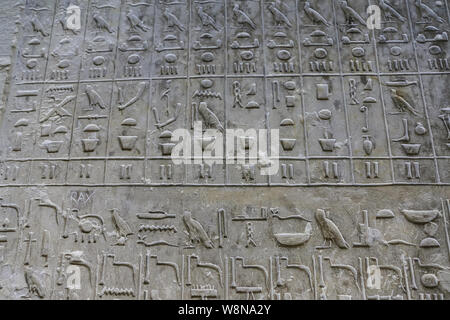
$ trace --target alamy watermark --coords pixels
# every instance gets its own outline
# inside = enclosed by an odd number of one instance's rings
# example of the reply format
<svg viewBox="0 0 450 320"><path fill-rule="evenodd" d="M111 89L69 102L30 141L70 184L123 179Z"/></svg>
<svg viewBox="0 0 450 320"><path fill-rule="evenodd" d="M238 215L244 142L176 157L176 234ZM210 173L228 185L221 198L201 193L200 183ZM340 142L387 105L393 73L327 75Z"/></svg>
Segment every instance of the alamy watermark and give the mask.
<svg viewBox="0 0 450 320"><path fill-rule="evenodd" d="M381 271L379 266L375 265L369 265L367 268L367 276L368 274L366 285L368 289L375 290L380 290L381 288Z"/></svg>
<svg viewBox="0 0 450 320"><path fill-rule="evenodd" d="M381 29L381 10L379 6L377 5L369 5L367 9L368 19L366 20L367 28L370 30L379 29L377 30Z"/></svg>
<svg viewBox="0 0 450 320"><path fill-rule="evenodd" d="M65 24L66 29L71 30L77 32L81 30L81 10L79 6L71 4L73 5L68 6L66 10L66 26ZM371 30L376 29L381 29L381 8L377 5L369 5L366 11L368 16L366 22L367 28Z"/></svg>
<svg viewBox="0 0 450 320"><path fill-rule="evenodd" d="M66 276L67 274L66 286L68 289L73 290L80 290L81 288L81 272L80 267L79 267L75 265L69 265L65 271Z"/></svg>
<svg viewBox="0 0 450 320"><path fill-rule="evenodd" d="M171 158L174 164L205 164L209 165L226 163L227 164L245 164L259 166L261 175L277 175L279 168L279 129L273 129L269 130L265 129L228 129L224 130L210 129L202 130L202 122L197 120L194 124L193 136L189 130L181 128L173 131L171 138ZM224 153L224 134L225 136L225 156ZM268 142L270 135L270 144ZM167 147L167 144L161 147Z"/></svg>
<svg viewBox="0 0 450 320"><path fill-rule="evenodd" d="M79 6L73 5L71 5L67 7L66 12L66 19L65 28L72 31L77 32L81 30L81 10Z"/></svg>

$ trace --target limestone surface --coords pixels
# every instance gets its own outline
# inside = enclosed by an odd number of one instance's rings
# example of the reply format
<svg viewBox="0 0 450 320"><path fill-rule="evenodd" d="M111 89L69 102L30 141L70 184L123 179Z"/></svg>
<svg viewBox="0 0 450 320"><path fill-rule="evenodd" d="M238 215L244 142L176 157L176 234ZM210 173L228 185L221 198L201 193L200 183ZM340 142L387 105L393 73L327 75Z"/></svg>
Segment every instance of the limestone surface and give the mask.
<svg viewBox="0 0 450 320"><path fill-rule="evenodd" d="M2 0L0 18L0 134L0 299L84 299L88 300L229 299L289 300L293 299L388 300L449 300L450 294L450 108L449 5L447 0L316 0Z"/></svg>

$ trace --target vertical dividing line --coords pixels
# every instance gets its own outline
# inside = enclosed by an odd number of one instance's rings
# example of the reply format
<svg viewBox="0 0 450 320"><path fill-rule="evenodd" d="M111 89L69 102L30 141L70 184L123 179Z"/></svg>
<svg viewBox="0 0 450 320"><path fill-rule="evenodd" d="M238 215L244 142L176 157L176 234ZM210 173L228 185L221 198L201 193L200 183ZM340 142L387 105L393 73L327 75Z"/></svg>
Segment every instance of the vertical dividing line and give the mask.
<svg viewBox="0 0 450 320"><path fill-rule="evenodd" d="M150 61L149 60L148 77L148 88L147 119L147 124L145 138L145 148L144 169L144 177L145 185L147 185L148 179L152 177L150 172L150 177L147 177L148 163L152 160L149 160L149 154L152 150L148 147L150 139L151 138L149 134L150 130L151 115L152 101L153 94L152 93L154 81L152 79L153 56L153 50L149 50L149 53L148 53ZM156 19L157 15L156 15L158 7L157 8L156 2L152 2L153 11L152 32L151 46L148 47L155 48L155 39ZM150 168L151 171L151 165Z"/></svg>
<svg viewBox="0 0 450 320"><path fill-rule="evenodd" d="M142 266L143 258L142 254L139 254L139 260L138 271L138 275L137 280L138 278L137 291L137 299L135 300L140 300L141 298L141 288L142 278L141 280L142 272Z"/></svg>
<svg viewBox="0 0 450 320"><path fill-rule="evenodd" d="M190 87L190 70L189 66L191 62L191 30L192 12L193 4L191 7L191 1L188 1L187 4L189 15L188 14L187 29L188 29L187 34L188 39L187 44L188 48L187 49L188 53L187 57L186 74L186 82L185 87L187 91L185 99L185 128L189 128L190 119L189 115L189 111L193 112L189 104ZM184 184L186 184L188 180L188 164L184 163ZM191 159L192 162L192 156ZM193 163L192 166L193 169Z"/></svg>
<svg viewBox="0 0 450 320"><path fill-rule="evenodd" d="M39 124L40 114L43 102L46 85L46 78L49 61L48 57L45 61L45 66L43 72L43 77L42 81L37 81L36 84L40 84L42 89L41 95L38 100L39 100L39 105L36 111L36 119L38 126ZM47 53L47 58L49 55L52 46L53 34L54 27L55 23L56 13L58 1L55 1L53 15L52 23L49 37L49 41ZM27 178L27 182L30 183L31 181L31 172L33 169L33 164L38 161L33 160L33 155L30 162L30 173ZM21 29L20 38L24 41L24 31L23 33L24 27L21 23ZM25 17L25 12L27 8L27 4L26 3L22 13L21 17ZM16 67L11 72L11 82L12 82L14 75ZM66 174L65 181L67 181L67 175L69 162L66 165ZM35 154L34 150L35 151L38 146L36 143L33 147L33 154ZM33 85L36 83L31 82L26 85ZM36 137L34 137L34 141L38 141ZM70 153L70 143L69 145L69 149L68 153ZM18 54L21 52L18 50ZM17 87L17 83L15 86ZM11 92L12 95L12 89Z"/></svg>
<svg viewBox="0 0 450 320"><path fill-rule="evenodd" d="M448 1L444 1L445 7L446 7L447 17L447 21L450 21L450 13L449 8Z"/></svg>
<svg viewBox="0 0 450 320"><path fill-rule="evenodd" d="M119 19L117 31L116 46L114 57L113 72L111 86L111 93L109 101L110 108L109 113L108 124L108 128L106 138L106 150L104 164L105 162L104 169L104 180L106 184L106 175L108 171L107 168L109 161L109 157L110 145L109 145L111 130L111 126L113 114L113 107L114 109L113 102L114 100L113 95L116 84L116 64L118 56L118 49L120 30L120 19L122 11L123 5L122 4L122 0L118 2L120 2Z"/></svg>
<svg viewBox="0 0 450 320"><path fill-rule="evenodd" d="M417 66L417 74L419 78L420 88L420 94L422 99L423 107L429 131L434 161L435 166L436 182L438 185L441 182L440 177L437 157L436 156L436 152L434 144L434 139L430 119L428 113L428 109L426 101L424 94L424 88L422 79L422 75L421 68L419 64L419 59L417 53L416 41L412 38L412 42ZM407 11L409 24L412 36L414 36L414 30L411 18L411 13L409 9L409 5L408 1L404 1L406 2L406 9Z"/></svg>
<svg viewBox="0 0 450 320"><path fill-rule="evenodd" d="M60 2L56 1L55 2L53 16L52 24L51 29L49 42L49 46L47 52L47 57L49 55L53 38L53 32L56 18L58 6L56 5ZM49 59L47 59L45 65L44 73L43 74L43 78L42 82L46 83L46 76L48 67ZM23 31L23 28L22 29Z"/></svg>
<svg viewBox="0 0 450 320"><path fill-rule="evenodd" d="M404 257L402 257L402 262L404 277L405 281L405 285L406 289L407 297L408 300L412 300L411 292L409 287L408 276L406 268L406 261Z"/></svg>
<svg viewBox="0 0 450 320"><path fill-rule="evenodd" d="M363 261L361 257L358 258L359 262L360 276L361 280L361 284L362 298L363 300L367 300L366 294L365 281L364 276Z"/></svg>
<svg viewBox="0 0 450 320"><path fill-rule="evenodd" d="M448 250L448 257L450 262L450 241L448 227L448 218L450 218L450 201L448 198L446 201L447 211L445 208L444 201L445 200L441 200L442 202L442 206L444 222L444 227L446 238L446 242Z"/></svg>
<svg viewBox="0 0 450 320"><path fill-rule="evenodd" d="M271 144L269 139L271 139L270 128L270 108L268 108L267 93L268 92L267 87L267 80L268 82L267 73L267 63L266 58L267 52L265 42L265 38L266 34L265 31L265 25L264 12L265 8L264 4L264 0L260 0L261 20L261 29L262 33L261 42L263 54L263 74L264 86L263 84L265 107L264 114L266 133L266 143L267 157L271 156L271 152L270 148ZM266 185L270 186L271 178L268 174L266 180ZM259 155L258 153L256 161L258 161ZM258 144L259 146L259 141Z"/></svg>
<svg viewBox="0 0 450 320"><path fill-rule="evenodd" d="M374 29L372 31L372 35L374 39L375 53L376 64L377 72L378 86L379 88L382 107L384 123L388 149L389 155L389 159L391 171L392 183L395 183L395 179L394 162L392 158L392 152L389 131L387 116L386 107L384 99L382 83L382 79L380 73L380 67L379 58L378 54L379 54L376 42L377 42ZM373 0L369 0L369 5L371 4Z"/></svg>
<svg viewBox="0 0 450 320"><path fill-rule="evenodd" d="M102 262L102 256L101 256L97 254L96 257L97 260L95 272L94 287L93 289L94 293L93 300L97 300L97 289L99 276L100 270L99 271L99 266ZM64 259L64 257L61 258ZM104 269L104 266L103 267Z"/></svg>
<svg viewBox="0 0 450 320"><path fill-rule="evenodd" d="M225 273L224 277L225 281L224 286L225 295L224 300L228 300L229 298L229 291L228 293L229 287L228 288L229 283L229 278L228 280L229 274L229 263L228 258L229 257L225 256Z"/></svg>
<svg viewBox="0 0 450 320"><path fill-rule="evenodd" d="M144 108L146 119L146 124L144 138L144 158L142 180L144 185L148 184L147 183L147 167L148 151L149 153L148 146L148 136L147 136L149 129L149 125L151 98L151 89L152 91L150 76L149 74L146 78L144 75L146 86L147 94L142 96L148 98L147 103L144 99ZM151 46L148 47L153 47L154 45L153 32L154 34L154 23L155 17L156 7L153 2L150 7L152 8L153 12L153 18L152 33ZM152 60L152 56L153 55L149 54L149 66L151 66L153 61Z"/></svg>
<svg viewBox="0 0 450 320"><path fill-rule="evenodd" d="M271 255L269 258L269 272L270 290L270 300L274 300L273 297L274 293L273 282L273 258Z"/></svg>
<svg viewBox="0 0 450 320"><path fill-rule="evenodd" d="M303 123L304 142L305 150L305 165L307 177L307 185L311 184L311 180L309 162L309 158L308 135L306 123L306 114L305 110L306 108L304 94L304 83L303 74L304 72L303 67L302 54L300 32L300 23L301 23L300 19L299 12L298 13L300 7L299 2L301 0L296 0L296 16L297 24L296 22L297 34L297 40L299 59L299 67L300 77L299 75L301 90L300 89L301 99L301 103Z"/></svg>
<svg viewBox="0 0 450 320"><path fill-rule="evenodd" d="M317 282L316 265L315 257L316 256L312 255L312 264L313 268L314 286L314 290L313 295L314 293L314 299L317 300L318 300L317 289Z"/></svg>
<svg viewBox="0 0 450 320"><path fill-rule="evenodd" d="M41 97L40 98L39 109L35 111L37 111L38 122L39 122L40 114L44 95L44 91L46 84L46 78L48 66L48 63L49 59L46 59L43 74L42 84L43 84ZM52 46L53 35L53 31L56 17L57 3L58 3L56 0L53 10L53 15L52 26L50 30L50 36L47 53L47 57L49 56L50 50ZM21 35L23 40L23 33ZM22 28L22 33L23 31L23 26ZM33 84L32 82L29 84Z"/></svg>
<svg viewBox="0 0 450 320"><path fill-rule="evenodd" d="M23 28L16 18L15 24L12 41L11 43L16 45L11 45L10 51L11 59L11 64L7 73L3 89L2 96L0 99L0 103L2 107L0 109L0 129L4 128L3 120L8 110L8 104L12 98L13 89L17 87L17 83L12 83L17 77L17 66L20 62L19 58L20 54L20 50L19 47L22 47L22 42L18 42L23 40ZM23 16L23 9L16 8L17 18ZM53 19L52 21L52 28L53 26ZM5 96L4 93L8 93ZM49 49L51 42L50 40Z"/></svg>
<svg viewBox="0 0 450 320"><path fill-rule="evenodd" d="M52 24L50 33L49 46L47 52L47 58L49 55L52 43L53 37L54 24L55 24L57 10L58 6L57 7L58 1L55 1L54 7ZM47 68L48 70L49 59L46 59L43 75L42 83L45 85L46 80ZM22 33L23 31L23 26L22 28Z"/></svg>
<svg viewBox="0 0 450 320"><path fill-rule="evenodd" d="M120 4L119 14L119 18L117 30L116 47L114 57L113 71L112 80L114 84L117 79L116 74L117 61L118 57L118 51L121 29L121 22L122 10L124 7L122 1L127 1L125 0L119 0ZM112 110L112 105L111 108Z"/></svg>
<svg viewBox="0 0 450 320"><path fill-rule="evenodd" d="M341 85L343 103L345 119L346 123L345 123L347 135L348 143L349 157L351 176L351 184L355 184L354 169L353 161L352 142L352 138L349 129L349 120L347 112L347 101L345 92L344 81L342 62L342 58L341 49L339 38L340 35L339 30L339 26L337 18L336 10L334 1L332 1L333 13L335 22L336 34L337 39L336 40L338 52L339 66L339 74Z"/></svg>
<svg viewBox="0 0 450 320"><path fill-rule="evenodd" d="M75 103L73 115L72 126L71 136L70 143L67 168L65 182L66 186L68 183L67 179L69 170L68 170L72 157L72 149L75 147L72 144L74 140L74 130L76 121L77 109L79 104L78 103L81 83L80 82L81 74L81 70L83 63L83 54L80 58L80 63L78 71L78 80L75 82L77 83ZM85 26L83 36L81 48L81 53L85 52L84 51L86 34L88 27L88 20L90 4L91 0L87 0L86 15L84 21ZM105 183L105 174L104 172L103 183ZM106 163L105 166L106 169Z"/></svg>
<svg viewBox="0 0 450 320"><path fill-rule="evenodd" d="M184 300L184 288L185 284L184 284L185 266L185 255L183 254L180 256L182 257L181 268L181 300Z"/></svg>
<svg viewBox="0 0 450 320"><path fill-rule="evenodd" d="M149 156L148 153L150 152L150 148L148 148L148 143L150 138L149 134L150 126L150 116L151 118L150 112L152 103L151 101L152 95L151 90L152 92L152 80L145 80L147 87L147 92L145 96L148 98L147 102L144 101L144 109L146 112L146 127L144 139L144 148L145 152L144 155L143 174L143 179L144 177L143 184L147 185L148 180L147 173L147 165Z"/></svg>
<svg viewBox="0 0 450 320"><path fill-rule="evenodd" d="M223 138L223 157L224 165L223 163L224 173L224 185L228 185L228 175L227 156L227 152L226 148L227 144L227 134L226 136L227 128L228 111L227 100L227 96L229 91L228 84L228 58L229 60L228 51L228 0L224 0L223 4L224 8L224 27L223 25L224 33L224 47L225 51L224 64L224 124L223 126L225 130L225 134Z"/></svg>
<svg viewBox="0 0 450 320"><path fill-rule="evenodd" d="M152 53L150 57L149 73L148 75L151 80L154 78L153 71L154 66L153 63L156 59L154 59L156 54L155 47L156 28L157 22L156 24L156 20L159 12L160 6L156 4L161 2L159 1L154 0L156 1L152 1L154 8L153 30L152 43L152 44L150 52Z"/></svg>

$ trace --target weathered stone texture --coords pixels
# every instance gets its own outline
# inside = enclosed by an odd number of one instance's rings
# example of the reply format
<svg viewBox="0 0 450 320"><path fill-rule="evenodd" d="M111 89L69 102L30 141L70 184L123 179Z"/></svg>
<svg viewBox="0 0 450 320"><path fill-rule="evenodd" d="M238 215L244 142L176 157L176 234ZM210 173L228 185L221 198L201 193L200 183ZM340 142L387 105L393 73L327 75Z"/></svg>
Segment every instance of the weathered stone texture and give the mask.
<svg viewBox="0 0 450 320"><path fill-rule="evenodd" d="M447 1L417 0L306 1L302 0L107 0L30 0L2 1L0 45L0 92L4 92L0 109L0 299L388 299L447 300L450 296L450 178L449 7ZM185 128L193 135L197 119L205 129L279 129L279 169L277 175L263 176L264 160L255 164L175 164L170 156L175 143L170 139L176 129ZM369 4L380 8L379 27L371 29L367 23ZM221 143L194 136L192 144L215 145ZM250 146L257 142L246 139L245 132L236 143Z"/></svg>

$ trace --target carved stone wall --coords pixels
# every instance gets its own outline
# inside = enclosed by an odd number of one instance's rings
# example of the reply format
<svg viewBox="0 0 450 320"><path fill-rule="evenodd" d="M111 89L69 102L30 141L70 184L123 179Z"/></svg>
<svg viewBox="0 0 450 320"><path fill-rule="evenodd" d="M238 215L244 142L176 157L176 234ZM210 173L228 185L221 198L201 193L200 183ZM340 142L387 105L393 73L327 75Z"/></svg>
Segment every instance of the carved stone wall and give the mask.
<svg viewBox="0 0 450 320"><path fill-rule="evenodd" d="M18 32L13 57L5 59L9 74L0 115L0 299L394 299L441 300L450 298L450 180L449 7L447 1L421 0L363 0L359 1L251 0L27 0L16 3ZM262 175L263 164L175 164L171 158L174 131L183 127L193 134L195 121L201 121L204 129L267 129L279 129L279 169L277 175ZM193 137L201 149L217 142L204 137ZM255 142L241 135L236 141L247 146Z"/></svg>

